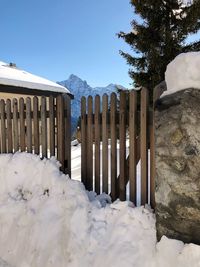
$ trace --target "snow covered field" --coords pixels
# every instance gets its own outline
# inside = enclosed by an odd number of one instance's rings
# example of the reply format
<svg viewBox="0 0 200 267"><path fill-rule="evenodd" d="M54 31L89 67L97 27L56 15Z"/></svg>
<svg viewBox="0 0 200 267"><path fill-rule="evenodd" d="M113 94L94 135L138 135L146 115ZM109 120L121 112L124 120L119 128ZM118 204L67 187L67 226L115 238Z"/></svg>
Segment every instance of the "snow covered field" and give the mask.
<svg viewBox="0 0 200 267"><path fill-rule="evenodd" d="M142 207L134 208L131 203L117 201L104 207L105 195L97 198L92 193L88 194L81 183L70 179L66 176L59 172L59 165L54 159L41 161L37 156L24 153L18 153L14 155L0 155L0 234L1 238L0 245L0 266L31 267L67 266L80 267L108 267L112 266L121 267L169 267L196 267L200 266L200 247L193 244L185 245L181 242L176 240L170 240L165 237L158 243L156 243L155 218L149 207ZM78 165L73 165L73 174L78 169Z"/></svg>

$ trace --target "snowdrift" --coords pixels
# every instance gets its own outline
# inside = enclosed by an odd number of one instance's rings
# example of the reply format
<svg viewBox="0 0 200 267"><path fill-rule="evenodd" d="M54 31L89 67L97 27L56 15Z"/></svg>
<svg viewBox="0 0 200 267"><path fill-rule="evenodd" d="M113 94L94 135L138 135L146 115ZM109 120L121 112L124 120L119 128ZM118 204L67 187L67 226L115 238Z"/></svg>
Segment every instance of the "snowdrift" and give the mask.
<svg viewBox="0 0 200 267"><path fill-rule="evenodd" d="M186 245L179 241L164 238L156 245L155 219L151 209L142 207L136 208L130 203L117 201L104 207L101 206L102 197L95 198L92 193L88 194L80 182L71 180L59 171L59 163L53 158L49 160L40 160L38 156L24 153L17 153L13 155L0 155L0 255L0 266L31 267L46 267L55 266L62 267L66 266L71 267L93 267L106 266L127 267L131 266L140 267L168 266L173 267L200 266L200 247L192 244Z"/></svg>

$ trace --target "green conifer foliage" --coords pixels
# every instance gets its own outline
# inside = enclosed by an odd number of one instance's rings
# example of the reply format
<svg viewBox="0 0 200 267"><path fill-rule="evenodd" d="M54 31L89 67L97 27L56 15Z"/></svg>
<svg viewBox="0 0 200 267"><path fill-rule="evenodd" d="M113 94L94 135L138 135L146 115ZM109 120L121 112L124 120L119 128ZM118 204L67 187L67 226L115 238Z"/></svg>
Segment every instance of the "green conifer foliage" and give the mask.
<svg viewBox="0 0 200 267"><path fill-rule="evenodd" d="M179 54L183 52L194 51L200 50L200 40L198 40L193 43L186 42L186 38L191 34L197 33L200 28L200 0L193 0L192 5L183 5L181 1L177 0L131 0L130 3L134 10L136 17L131 23L132 28L131 32L127 33L122 32L118 33L118 37L124 39L125 42L130 45L133 52L131 54L121 51L119 52L126 60L130 67L129 73L135 87L144 86L151 90L164 79L164 74L168 63L174 59Z"/></svg>

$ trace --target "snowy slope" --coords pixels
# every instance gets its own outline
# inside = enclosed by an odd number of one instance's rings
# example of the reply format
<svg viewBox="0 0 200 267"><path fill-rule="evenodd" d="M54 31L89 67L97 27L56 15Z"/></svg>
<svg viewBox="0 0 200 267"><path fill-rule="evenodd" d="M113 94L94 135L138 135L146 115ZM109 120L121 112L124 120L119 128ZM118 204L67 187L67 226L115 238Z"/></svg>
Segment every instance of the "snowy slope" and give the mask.
<svg viewBox="0 0 200 267"><path fill-rule="evenodd" d="M69 89L72 94L74 95L74 99L72 102L72 117L77 119L80 115L80 104L81 98L82 96L86 96L86 97L90 95L94 96L98 94L101 96L105 93L109 95L113 92L116 92L117 87L115 87L119 85L110 84L108 86L104 87L94 87L94 88L89 85L88 85L86 81L84 81L77 76L72 74L68 79L64 81L58 82L60 85L64 86ZM120 86L119 86L120 88L125 89L124 87Z"/></svg>
<svg viewBox="0 0 200 267"><path fill-rule="evenodd" d="M59 172L59 165L54 159L48 160L41 160L38 156L25 153L17 153L13 155L0 154L0 237L0 266L27 267L49 267L53 266L66 267L113 267L200 267L200 246L192 244L185 245L180 241L164 238L158 243L156 242L155 219L154 215L148 207L142 207L134 208L131 203L118 201L103 208L98 199L90 196L90 200L81 182L71 180L66 176Z"/></svg>

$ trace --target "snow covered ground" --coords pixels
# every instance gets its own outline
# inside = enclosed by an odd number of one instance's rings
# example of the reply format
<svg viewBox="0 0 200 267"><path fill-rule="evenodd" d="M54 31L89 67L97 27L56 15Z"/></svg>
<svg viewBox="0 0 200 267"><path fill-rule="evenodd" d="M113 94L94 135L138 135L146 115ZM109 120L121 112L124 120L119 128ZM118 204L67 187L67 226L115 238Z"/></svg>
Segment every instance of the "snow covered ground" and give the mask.
<svg viewBox="0 0 200 267"><path fill-rule="evenodd" d="M196 267L200 266L200 247L193 244L184 245L181 241L170 240L165 237L158 243L156 242L155 219L154 215L149 207L140 207L134 208L130 202L116 202L103 207L105 195L97 198L92 193L88 194L81 183L70 179L59 171L59 165L55 159L47 160L40 160L37 156L24 153L17 153L13 155L0 155L0 256L0 266L31 267L48 267L53 266L66 267L112 267L148 267ZM79 168L74 162L73 173Z"/></svg>

